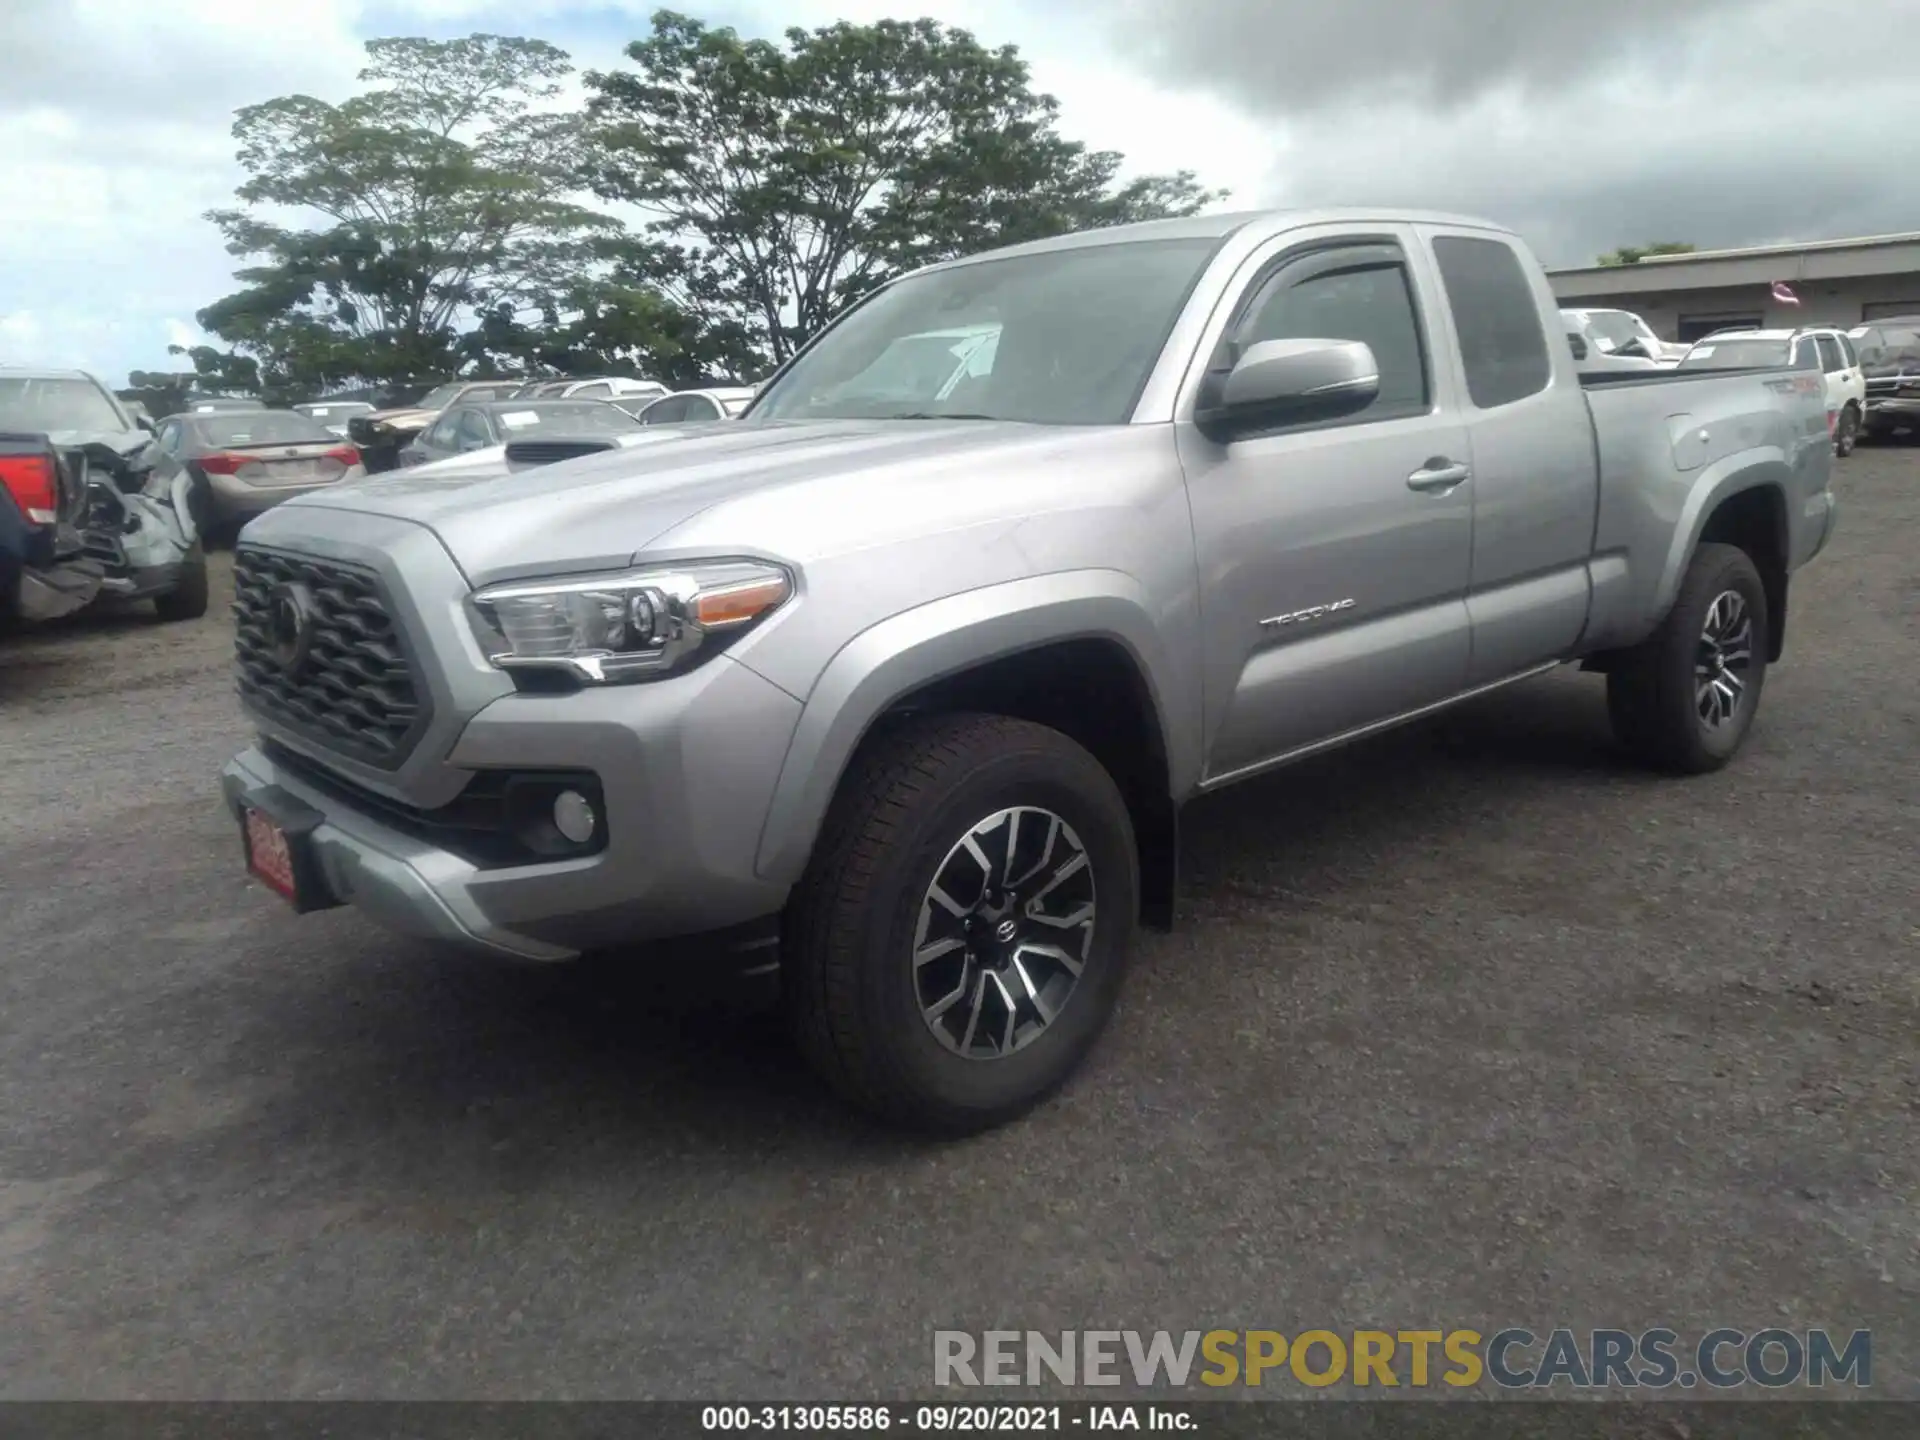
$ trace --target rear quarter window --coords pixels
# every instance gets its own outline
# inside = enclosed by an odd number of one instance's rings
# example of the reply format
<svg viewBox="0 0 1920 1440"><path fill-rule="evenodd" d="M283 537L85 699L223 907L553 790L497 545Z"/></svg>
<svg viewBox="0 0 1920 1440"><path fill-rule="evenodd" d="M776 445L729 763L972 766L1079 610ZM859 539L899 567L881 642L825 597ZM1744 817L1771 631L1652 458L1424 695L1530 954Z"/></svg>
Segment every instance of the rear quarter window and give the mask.
<svg viewBox="0 0 1920 1440"><path fill-rule="evenodd" d="M1459 344L1471 401L1482 410L1506 405L1545 389L1552 371L1538 304L1527 275L1511 246L1502 241L1476 237L1441 236L1433 240L1433 251L1442 277Z"/></svg>

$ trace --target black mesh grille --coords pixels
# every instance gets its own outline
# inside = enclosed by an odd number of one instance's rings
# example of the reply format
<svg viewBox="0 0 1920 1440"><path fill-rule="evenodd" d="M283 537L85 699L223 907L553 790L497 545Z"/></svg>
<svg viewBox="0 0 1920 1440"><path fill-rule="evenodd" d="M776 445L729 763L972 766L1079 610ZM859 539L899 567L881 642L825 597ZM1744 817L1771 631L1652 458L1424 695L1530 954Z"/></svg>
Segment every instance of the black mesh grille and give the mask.
<svg viewBox="0 0 1920 1440"><path fill-rule="evenodd" d="M385 769L405 760L429 720L427 691L414 675L405 646L374 573L359 567L245 545L235 553L236 678L242 699L256 711L341 754ZM290 667L274 627L273 608L276 595L297 584L308 601L310 641L300 662Z"/></svg>

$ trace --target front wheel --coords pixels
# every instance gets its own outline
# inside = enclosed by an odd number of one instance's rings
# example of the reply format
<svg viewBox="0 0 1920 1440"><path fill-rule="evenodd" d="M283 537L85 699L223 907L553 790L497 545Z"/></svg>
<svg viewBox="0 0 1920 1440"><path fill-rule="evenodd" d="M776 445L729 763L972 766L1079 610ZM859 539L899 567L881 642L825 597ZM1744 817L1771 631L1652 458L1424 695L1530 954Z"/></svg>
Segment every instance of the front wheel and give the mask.
<svg viewBox="0 0 1920 1440"><path fill-rule="evenodd" d="M1654 766L1680 773L1702 773L1724 767L1744 741L1756 713L1767 668L1769 615L1766 591L1751 558L1738 547L1708 542L1697 549L1666 619L1650 638L1618 658L1608 677L1609 710L1616 736L1625 747Z"/></svg>
<svg viewBox="0 0 1920 1440"><path fill-rule="evenodd" d="M1836 423L1834 446L1836 457L1843 458L1850 456L1856 448L1860 427L1860 416L1850 404L1841 411Z"/></svg>
<svg viewBox="0 0 1920 1440"><path fill-rule="evenodd" d="M799 1043L811 1062L844 1097L887 1120L947 1134L981 1130L1016 1116L1060 1086L1092 1048L1116 1002L1138 914L1138 869L1129 812L1112 778L1092 756L1062 733L1029 722L991 715L949 715L909 721L870 744L845 776L786 920L787 998Z"/></svg>

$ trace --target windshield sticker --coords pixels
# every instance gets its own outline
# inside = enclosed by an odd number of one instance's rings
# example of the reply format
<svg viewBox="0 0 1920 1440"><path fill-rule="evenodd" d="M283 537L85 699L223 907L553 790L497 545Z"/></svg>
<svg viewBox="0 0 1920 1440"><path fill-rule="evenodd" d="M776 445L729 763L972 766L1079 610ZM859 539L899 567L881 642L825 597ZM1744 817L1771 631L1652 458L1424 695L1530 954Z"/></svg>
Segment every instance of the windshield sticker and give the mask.
<svg viewBox="0 0 1920 1440"><path fill-rule="evenodd" d="M516 428L536 425L540 422L538 412L528 411L505 412L499 417L502 424Z"/></svg>

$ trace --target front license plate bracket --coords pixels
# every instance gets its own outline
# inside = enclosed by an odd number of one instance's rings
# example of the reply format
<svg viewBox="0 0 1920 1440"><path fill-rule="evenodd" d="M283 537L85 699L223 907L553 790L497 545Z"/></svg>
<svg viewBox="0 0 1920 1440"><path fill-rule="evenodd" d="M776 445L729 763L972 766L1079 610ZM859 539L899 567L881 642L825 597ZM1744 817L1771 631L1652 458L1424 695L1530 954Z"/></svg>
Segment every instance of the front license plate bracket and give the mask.
<svg viewBox="0 0 1920 1440"><path fill-rule="evenodd" d="M268 785L244 791L238 798L238 818L243 852L249 873L285 898L298 914L338 907L343 902L331 891L311 838L324 819L321 813L278 786ZM287 867L292 881L291 894L279 881L264 873L256 860L248 820L249 812L255 812L269 823L285 842Z"/></svg>

